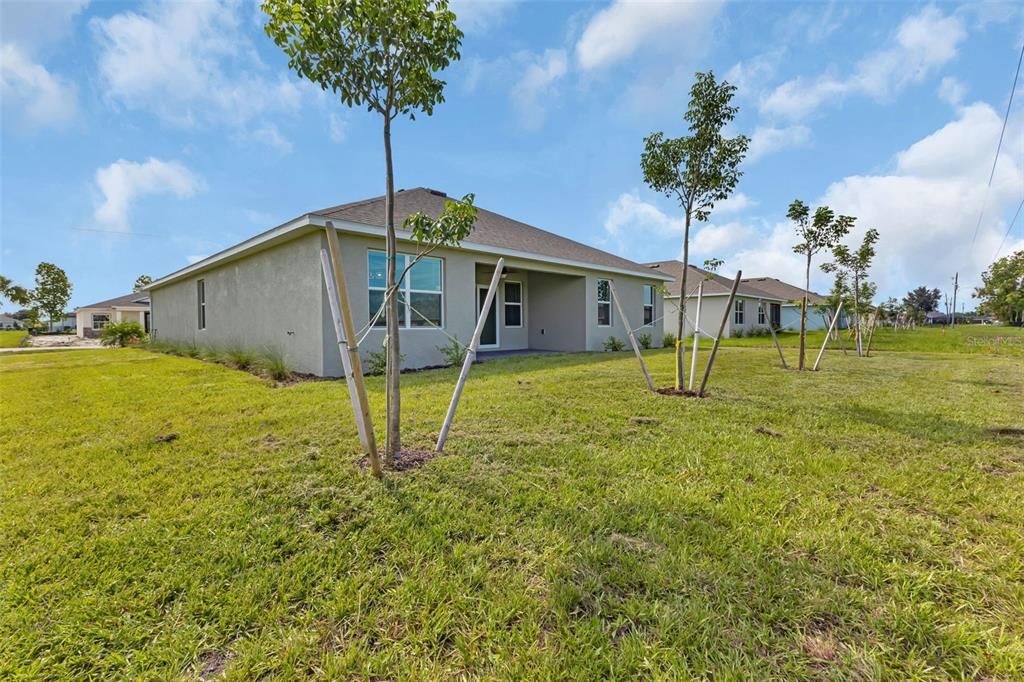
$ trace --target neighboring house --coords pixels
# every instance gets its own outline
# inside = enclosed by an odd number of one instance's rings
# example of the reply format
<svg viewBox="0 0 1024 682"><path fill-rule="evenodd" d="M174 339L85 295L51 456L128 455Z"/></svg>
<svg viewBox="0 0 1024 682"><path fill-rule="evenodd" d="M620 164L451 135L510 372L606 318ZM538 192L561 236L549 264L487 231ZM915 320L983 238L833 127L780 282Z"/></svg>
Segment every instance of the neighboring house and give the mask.
<svg viewBox="0 0 1024 682"><path fill-rule="evenodd" d="M717 335L733 283L733 280L690 265L687 277L687 287L690 291L686 308L687 320L683 334L691 337L696 314L698 283L704 281L700 326L703 332L711 336ZM741 281L724 332L725 337L748 334L759 329L767 330L769 322L780 325L786 300ZM678 327L679 303L679 278L682 268L682 262L674 260L646 264L653 270L668 276L672 279L666 286L664 328L667 332L675 334Z"/></svg>
<svg viewBox="0 0 1024 682"><path fill-rule="evenodd" d="M76 320L75 324L77 336L85 338L98 337L105 326L111 323L126 321L135 321L141 324L146 331L150 331L150 295L144 291L139 291L90 305L76 308L75 315Z"/></svg>
<svg viewBox="0 0 1024 682"><path fill-rule="evenodd" d="M742 278L741 284L752 286L774 297L784 299L781 311L781 328L787 330L799 330L802 300L804 293L804 289L798 286L794 286L776 278L768 277ZM831 313L827 317L823 308L828 306L828 298L812 291L809 295L809 307L807 319L807 330L814 330L826 329L831 321ZM845 312L837 323L840 328L847 328Z"/></svg>
<svg viewBox="0 0 1024 682"><path fill-rule="evenodd" d="M0 330L17 330L23 328L21 322L17 319L5 314L0 314Z"/></svg>
<svg viewBox="0 0 1024 682"><path fill-rule="evenodd" d="M76 329L76 315L73 311L65 314L62 318L58 320L49 321L49 330L51 333L69 331Z"/></svg>
<svg viewBox="0 0 1024 682"><path fill-rule="evenodd" d="M925 316L925 323L929 325L944 325L948 323L947 315L938 311L928 311Z"/></svg>
<svg viewBox="0 0 1024 682"><path fill-rule="evenodd" d="M442 364L444 356L438 349L455 337L464 345L470 341L497 259L504 256L506 269L482 334L481 351L501 350L596 351L611 335L625 341L627 329L609 297L612 279L632 328L646 325L654 345L662 344L662 301L657 289L670 278L639 264L480 208L474 230L459 248L439 248L413 268L402 284L400 348L406 368ZM342 364L321 272L320 251L326 247L325 227L338 231L351 307L356 326L364 329L383 300L385 282L384 197L378 197L308 213L153 282L147 289L151 296L154 338L203 346L239 345L254 349L272 349L284 355L294 370L325 376L342 376ZM446 194L432 189L419 188L396 192L395 221L399 229L408 215L421 211L434 217L443 210ZM385 333L382 318L361 343L363 353L382 350ZM398 229L400 269L417 249L408 232Z"/></svg>

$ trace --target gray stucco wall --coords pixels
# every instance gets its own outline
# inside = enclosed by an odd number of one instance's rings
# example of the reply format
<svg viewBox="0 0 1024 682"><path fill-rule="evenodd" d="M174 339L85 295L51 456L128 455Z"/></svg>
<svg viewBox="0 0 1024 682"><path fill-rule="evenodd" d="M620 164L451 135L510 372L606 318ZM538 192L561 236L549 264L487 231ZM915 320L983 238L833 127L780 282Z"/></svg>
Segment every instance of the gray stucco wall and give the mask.
<svg viewBox="0 0 1024 682"><path fill-rule="evenodd" d="M564 351L577 351L586 347L587 310L579 303L585 299L586 277L537 272L533 272L530 277L536 293L529 299L528 312L530 322L528 338L529 347L541 350Z"/></svg>
<svg viewBox="0 0 1024 682"><path fill-rule="evenodd" d="M598 325L597 307L598 279L610 279L614 281L617 296L630 325L636 335L650 334L653 347L662 347L664 320L660 319L663 313L663 303L660 295L655 292L654 324L642 327L643 317L643 286L647 284L656 286L658 281L615 274L610 275L594 273L589 273L586 278L587 316L586 349L592 351L600 351L609 337L613 336L628 345L627 328L613 302L611 314L612 324L608 326Z"/></svg>
<svg viewBox="0 0 1024 682"><path fill-rule="evenodd" d="M764 301L765 324L758 323L758 299L737 295L736 299L744 301L744 320L742 326L734 323L734 314L730 312L725 330L725 337L728 338L735 335L737 329L742 328L745 335L756 329L767 329L767 323L770 318L769 301ZM728 299L726 294L703 297L701 309L701 327L706 334L711 335L717 334ZM666 300L665 331L675 335L678 318L677 298ZM696 296L687 300L687 320L685 336L692 337L697 303ZM783 323L785 325L785 307L782 307Z"/></svg>
<svg viewBox="0 0 1024 682"><path fill-rule="evenodd" d="M151 291L151 333L156 340L190 343L205 347L224 347L236 345L255 350L270 348L282 353L295 371L319 374L323 372L323 324L321 312L322 285L319 261L320 233L313 233ZM198 330L197 283L200 278L205 281L206 305L206 329Z"/></svg>

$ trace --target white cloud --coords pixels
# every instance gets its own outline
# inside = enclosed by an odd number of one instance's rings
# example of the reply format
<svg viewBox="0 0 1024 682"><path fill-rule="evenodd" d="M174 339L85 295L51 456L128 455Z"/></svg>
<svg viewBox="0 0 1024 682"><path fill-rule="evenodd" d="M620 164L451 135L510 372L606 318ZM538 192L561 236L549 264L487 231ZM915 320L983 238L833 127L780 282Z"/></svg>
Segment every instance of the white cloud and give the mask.
<svg viewBox="0 0 1024 682"><path fill-rule="evenodd" d="M652 237L682 236L685 224L683 217L671 217L654 205L640 199L638 192L634 191L622 194L610 205L604 225L605 232L613 237L620 237L626 239L636 239Z"/></svg>
<svg viewBox="0 0 1024 682"><path fill-rule="evenodd" d="M40 64L34 62L18 47L12 43L0 45L0 97L4 110L14 117L22 127L31 128L63 124L74 118L77 112L77 89L75 85L52 73Z"/></svg>
<svg viewBox="0 0 1024 682"><path fill-rule="evenodd" d="M548 108L556 94L555 84L568 72L568 62L565 50L559 49L548 49L541 55L534 55L527 57L519 57L527 60L524 72L512 89L511 94L515 106L519 113L523 126L532 129L538 128L543 124Z"/></svg>
<svg viewBox="0 0 1024 682"><path fill-rule="evenodd" d="M773 51L758 55L748 60L737 62L724 74L724 79L736 87L739 96L748 96L760 92L763 83L774 77L784 52L781 48Z"/></svg>
<svg viewBox="0 0 1024 682"><path fill-rule="evenodd" d="M282 135L276 125L270 124L265 124L255 129L246 136L252 139L274 149L282 154L287 154L291 152L293 147L290 141Z"/></svg>
<svg viewBox="0 0 1024 682"><path fill-rule="evenodd" d="M348 124L346 119L336 112L332 111L329 115L329 137L332 142L339 144L343 143L347 138L347 128Z"/></svg>
<svg viewBox="0 0 1024 682"><path fill-rule="evenodd" d="M186 260L189 265L194 264L205 259L209 257L209 254L201 254L199 255L190 255L186 256Z"/></svg>
<svg viewBox="0 0 1024 682"><path fill-rule="evenodd" d="M223 123L240 126L266 113L296 110L304 89L284 75L269 76L242 28L239 3L210 1L196 3L169 3L145 5L142 14L127 10L105 19L93 19L92 25L100 47L99 67L100 81L108 98L129 108L153 110L162 120L175 125L188 126L204 123Z"/></svg>
<svg viewBox="0 0 1024 682"><path fill-rule="evenodd" d="M716 0L701 2L689 2L614 0L611 5L600 11L592 17L584 29L575 49L576 60L582 69L589 70L608 66L630 56L640 48L653 45L659 47L671 46L679 42L681 36L701 32L718 12L722 3Z"/></svg>
<svg viewBox="0 0 1024 682"><path fill-rule="evenodd" d="M801 147L806 145L810 139L811 131L807 126L801 125L782 127L759 126L753 131L746 161L753 162L774 152Z"/></svg>
<svg viewBox="0 0 1024 682"><path fill-rule="evenodd" d="M735 221L720 225L708 224L701 227L692 238L690 250L692 256L700 256L719 257L746 243L749 243L754 235L754 229L746 223Z"/></svg>
<svg viewBox="0 0 1024 682"><path fill-rule="evenodd" d="M482 34L500 25L516 5L510 0L452 0L449 7L456 14L458 27L467 34Z"/></svg>
<svg viewBox="0 0 1024 682"><path fill-rule="evenodd" d="M765 113L799 119L813 112L830 99L839 99L849 94L860 94L879 99L891 96L913 83L919 82L934 70L955 58L959 45L967 35L962 20L956 15L945 15L933 5L904 20L897 31L891 46L868 55L860 61L851 75L845 79L829 73L810 79L801 77L783 83L761 100L761 111Z"/></svg>
<svg viewBox="0 0 1024 682"><path fill-rule="evenodd" d="M943 77L938 91L939 97L954 107L960 106L963 100L967 90L966 85L954 77Z"/></svg>
<svg viewBox="0 0 1024 682"><path fill-rule="evenodd" d="M742 192L737 192L725 200L717 202L714 208L713 215L720 215L730 213L738 213L758 204Z"/></svg>
<svg viewBox="0 0 1024 682"><path fill-rule="evenodd" d="M181 198L193 196L203 184L189 169L177 162L151 158L143 163L132 162L121 159L108 166L98 169L95 178L96 184L103 196L103 200L96 208L94 218L99 225L118 231L130 231L129 210L134 200L144 195L160 193L171 193Z"/></svg>
<svg viewBox="0 0 1024 682"><path fill-rule="evenodd" d="M73 21L89 4L89 0L21 0L8 0L0 3L0 41L6 44L14 43L30 54L41 47L57 43L71 31Z"/></svg>

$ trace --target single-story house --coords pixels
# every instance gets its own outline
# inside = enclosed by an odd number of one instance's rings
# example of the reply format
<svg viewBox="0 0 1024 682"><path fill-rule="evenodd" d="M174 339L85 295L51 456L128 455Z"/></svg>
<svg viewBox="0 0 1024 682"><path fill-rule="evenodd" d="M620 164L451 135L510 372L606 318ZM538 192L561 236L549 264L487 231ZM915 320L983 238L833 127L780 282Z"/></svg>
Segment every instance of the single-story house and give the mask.
<svg viewBox="0 0 1024 682"><path fill-rule="evenodd" d="M76 312L67 312L60 319L48 321L50 333L58 333L72 330L76 328Z"/></svg>
<svg viewBox="0 0 1024 682"><path fill-rule="evenodd" d="M690 291L687 299L685 336L692 336L696 313L698 284L703 281L700 328L710 336L717 334L734 281L690 264L687 277L687 287ZM780 327L786 300L761 290L741 280L725 329L724 336L746 335L760 329L767 330L770 322ZM676 334L679 316L679 277L683 264L677 260L655 262L646 264L653 270L671 277L671 281L666 285L664 328L669 333Z"/></svg>
<svg viewBox="0 0 1024 682"><path fill-rule="evenodd" d="M746 284L777 298L781 298L785 300L781 308L781 328L787 330L798 330L800 325L801 307L805 289L772 277L743 278L740 284ZM831 321L831 312L826 316L822 307L828 305L828 298L812 291L809 294L809 308L807 320L807 329L812 330L826 329ZM842 328L846 328L847 324L844 312L837 324Z"/></svg>
<svg viewBox="0 0 1024 682"><path fill-rule="evenodd" d="M610 336L626 341L627 327L609 297L612 280L630 326L650 335L653 346L661 345L663 304L657 289L671 278L637 263L481 208L472 234L457 248L438 248L414 266L401 284L400 345L404 367L413 368L442 364L444 357L439 348L449 344L451 336L463 344L469 343L498 258L505 258L505 271L483 330L480 351L538 350L547 351L597 351ZM152 303L152 336L160 340L216 347L239 345L256 350L269 349L282 354L294 370L324 376L342 376L343 369L321 271L320 251L326 247L326 229L335 229L338 235L355 326L368 330L359 348L364 354L382 349L385 336L384 319L369 327L383 299L385 283L385 204L383 196L310 212L159 279L147 287ZM418 249L410 234L401 228L407 216L419 212L435 216L443 210L447 195L434 189L420 188L396 192L395 208L400 270Z"/></svg>
<svg viewBox="0 0 1024 682"><path fill-rule="evenodd" d="M140 291L85 306L75 308L75 325L77 337L87 338L96 337L107 324L125 321L137 321L148 333L150 329L150 295L144 291Z"/></svg>
<svg viewBox="0 0 1024 682"><path fill-rule="evenodd" d="M21 321L7 314L0 314L0 330L16 330L24 328Z"/></svg>

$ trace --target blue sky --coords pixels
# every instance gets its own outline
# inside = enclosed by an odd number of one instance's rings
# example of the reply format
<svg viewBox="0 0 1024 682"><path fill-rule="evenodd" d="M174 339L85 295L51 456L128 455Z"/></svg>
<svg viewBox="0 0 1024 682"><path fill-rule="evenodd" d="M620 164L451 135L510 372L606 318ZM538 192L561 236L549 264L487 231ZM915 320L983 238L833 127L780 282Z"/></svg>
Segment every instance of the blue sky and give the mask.
<svg viewBox="0 0 1024 682"><path fill-rule="evenodd" d="M919 283L946 289L955 269L968 288L993 259L1024 192L1024 103L1018 90L991 190L986 187L1024 32L1024 15L1016 4L820 3L667 3L459 2L454 6L465 34L461 61L445 72L447 101L432 116L400 121L394 136L397 187L429 186L459 195L472 191L484 207L640 261L677 257L682 244L679 207L644 186L638 162L644 136L658 129L679 136L693 72L710 69L738 85L741 111L733 130L753 137L738 194L692 232L694 261L724 258L724 272L777 276L798 283L801 271L785 210L795 197L859 217L855 239L870 226L882 232L874 276L883 296L901 294ZM284 55L264 36L257 2L4 2L2 10L2 158L0 200L2 273L30 286L36 264L45 259L66 269L74 285L73 306L126 293L139 273L160 276L304 212L383 193L384 178L380 120L362 111L350 110L289 72ZM1002 254L1024 247L1023 220L1000 249ZM816 270L813 284L827 290L829 278Z"/></svg>

